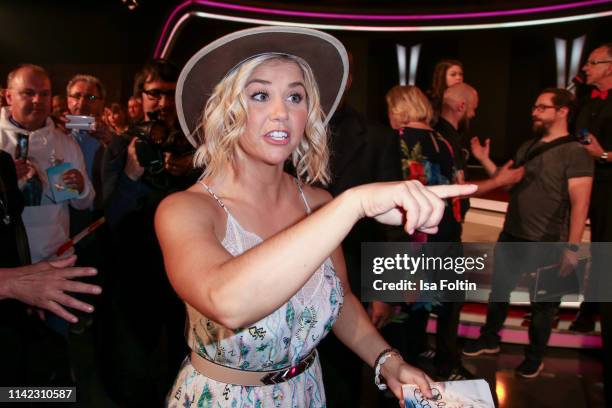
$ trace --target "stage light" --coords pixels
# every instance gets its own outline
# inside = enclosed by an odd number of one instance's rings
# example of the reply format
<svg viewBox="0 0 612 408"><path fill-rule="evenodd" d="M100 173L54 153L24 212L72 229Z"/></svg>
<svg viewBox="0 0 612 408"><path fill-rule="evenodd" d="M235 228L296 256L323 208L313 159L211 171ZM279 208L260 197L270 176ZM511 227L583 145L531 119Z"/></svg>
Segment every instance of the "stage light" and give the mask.
<svg viewBox="0 0 612 408"><path fill-rule="evenodd" d="M140 5L139 0L121 0L124 5L131 11L135 10Z"/></svg>

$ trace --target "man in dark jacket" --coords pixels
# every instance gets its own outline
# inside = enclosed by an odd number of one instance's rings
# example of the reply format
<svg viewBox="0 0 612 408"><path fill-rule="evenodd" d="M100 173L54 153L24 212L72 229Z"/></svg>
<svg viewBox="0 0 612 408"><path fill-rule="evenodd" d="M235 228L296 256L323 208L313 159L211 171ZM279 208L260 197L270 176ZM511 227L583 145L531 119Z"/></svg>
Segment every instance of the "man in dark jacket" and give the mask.
<svg viewBox="0 0 612 408"><path fill-rule="evenodd" d="M375 182L401 180L401 175L398 140L394 132L389 128L368 123L363 115L347 104L346 97L352 81L352 56L349 52L350 70L345 93L338 109L330 121L330 137L328 145L330 150L330 164L331 181L327 188L334 197L354 186ZM318 349L322 356L321 360L323 368L327 402L330 407L351 407L358 406L362 364L360 359L340 342L334 335L330 334L323 340ZM350 284L352 289L358 293L361 289L360 264L362 242L386 241L386 231L384 227L371 219L363 219L355 225L342 244ZM379 307L375 314L389 316L391 307L381 302L376 302Z"/></svg>

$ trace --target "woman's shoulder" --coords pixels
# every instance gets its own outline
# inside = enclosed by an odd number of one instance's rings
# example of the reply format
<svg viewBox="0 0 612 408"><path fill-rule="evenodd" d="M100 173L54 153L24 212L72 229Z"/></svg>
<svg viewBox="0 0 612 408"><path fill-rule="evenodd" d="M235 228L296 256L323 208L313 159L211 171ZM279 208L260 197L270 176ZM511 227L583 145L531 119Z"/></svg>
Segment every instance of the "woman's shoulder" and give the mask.
<svg viewBox="0 0 612 408"><path fill-rule="evenodd" d="M199 191L204 189L197 183L186 190L174 193L166 197L160 204L157 211L157 217L166 217L174 219L187 219L191 221L200 221L205 220L217 215L219 211L223 211L222 207L210 194L205 191Z"/></svg>
<svg viewBox="0 0 612 408"><path fill-rule="evenodd" d="M326 190L322 188L311 185L301 185L309 205L313 211L323 206L332 200L333 196Z"/></svg>

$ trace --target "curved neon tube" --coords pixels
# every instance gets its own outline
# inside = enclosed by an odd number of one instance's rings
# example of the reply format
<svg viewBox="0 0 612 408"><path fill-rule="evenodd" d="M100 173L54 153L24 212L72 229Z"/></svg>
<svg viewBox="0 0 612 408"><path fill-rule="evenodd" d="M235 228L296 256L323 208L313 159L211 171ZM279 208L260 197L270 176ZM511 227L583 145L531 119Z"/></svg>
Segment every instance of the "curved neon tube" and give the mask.
<svg viewBox="0 0 612 408"><path fill-rule="evenodd" d="M274 15L323 19L338 19L370 21L398 21L421 20L468 19L490 17L498 17L542 13L573 9L583 7L612 3L612 0L591 0L555 5L509 10L502 10L482 12L411 15L371 15L339 13L308 12L265 8L226 3L208 0L187 0L175 8L165 23L154 53L156 57L166 53L160 53L163 41L170 29L170 25L181 11L192 5L201 5L213 8L220 8L246 12ZM174 39L170 37L163 49ZM339 30L343 29L352 30L351 28L335 28ZM403 28L396 31L409 31ZM275 22L271 24L279 24L282 22ZM440 27L441 31L447 27ZM300 25L293 22L292 25ZM374 31L370 29L365 31Z"/></svg>

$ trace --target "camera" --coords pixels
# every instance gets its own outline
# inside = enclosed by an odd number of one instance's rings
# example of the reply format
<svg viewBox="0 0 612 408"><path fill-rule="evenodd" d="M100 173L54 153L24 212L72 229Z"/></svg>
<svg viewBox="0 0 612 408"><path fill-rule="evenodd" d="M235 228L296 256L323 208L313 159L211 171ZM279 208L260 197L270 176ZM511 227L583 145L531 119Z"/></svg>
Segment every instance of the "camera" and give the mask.
<svg viewBox="0 0 612 408"><path fill-rule="evenodd" d="M152 174L156 174L161 173L164 169L164 153L171 153L177 155L191 154L194 151L192 147L180 131L169 129L164 122L158 119L158 112L149 112L148 117L152 120L139 123L131 126L126 133L128 136L137 138L135 145L137 158L141 166L148 172Z"/></svg>
<svg viewBox="0 0 612 408"><path fill-rule="evenodd" d="M136 153L140 165L152 173L157 173L163 171L164 161L164 154L163 146L169 132L163 123L155 121L150 121L135 125L128 129L128 135L137 137L135 145Z"/></svg>

